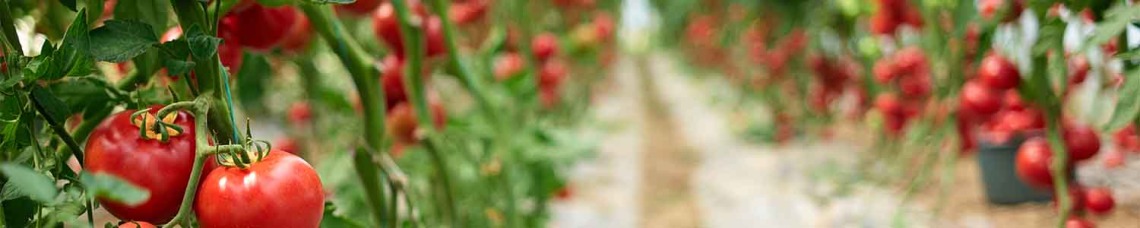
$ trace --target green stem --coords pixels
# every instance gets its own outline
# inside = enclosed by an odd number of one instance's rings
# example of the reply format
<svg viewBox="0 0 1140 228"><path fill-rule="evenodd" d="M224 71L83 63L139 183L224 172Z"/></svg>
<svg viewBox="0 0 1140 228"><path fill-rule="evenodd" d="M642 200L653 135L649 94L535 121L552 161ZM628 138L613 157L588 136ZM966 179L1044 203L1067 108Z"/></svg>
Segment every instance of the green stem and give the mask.
<svg viewBox="0 0 1140 228"><path fill-rule="evenodd" d="M44 117L43 119L47 121L51 128L70 150L75 152L74 155L82 167L84 160L84 155L82 151L82 147L75 141L62 125L62 123L58 122L49 115L39 100L34 97L36 96L30 96L31 100L35 109Z"/></svg>
<svg viewBox="0 0 1140 228"><path fill-rule="evenodd" d="M363 50L355 40L351 39L344 26L340 21L335 20L329 7L310 4L298 4L311 23L312 27L329 45L350 73L357 90L363 108L364 118L364 140L369 148L377 149L375 153L382 153L385 126L384 119L384 95L377 78L379 71L372 65L375 61ZM362 182L368 202L377 225L385 224L384 199L383 190L379 181L379 171L373 166L368 150L358 150L353 156L355 166L358 176Z"/></svg>
<svg viewBox="0 0 1140 228"><path fill-rule="evenodd" d="M194 115L195 133L196 154L190 176L177 214L171 219L167 225L174 224L179 224L183 226L190 225L188 216L191 211L200 178L207 158L220 150L210 145L208 139L208 118L198 118L202 116L207 116L211 107L211 102L209 96L200 96L191 103L193 105L177 105L182 103L176 103L167 107L189 108ZM223 145L218 148L233 149L235 146L241 150L241 145ZM161 111L177 110L176 109L165 109Z"/></svg>
<svg viewBox="0 0 1140 228"><path fill-rule="evenodd" d="M243 139L237 136L237 131L231 118L229 106L229 100L224 97L225 93L219 92L213 93L214 103L213 111L206 116L209 120L210 129L218 131L215 137L220 142L240 144ZM172 0L172 4L175 12L184 30L188 29L195 25L208 30L211 35L216 33L213 21L207 16L203 7L198 1L192 0ZM201 86L198 91L202 94L223 90L222 86L223 80L229 80L223 77L221 70L222 68L218 54L198 63L193 70L197 75L197 85Z"/></svg>
<svg viewBox="0 0 1140 228"><path fill-rule="evenodd" d="M1060 215L1058 221L1058 227L1064 227L1067 220L1072 209L1072 201L1069 194L1067 177L1069 176L1068 167L1068 155L1061 134L1061 127L1058 122L1059 116L1053 116L1051 115L1047 117L1047 132L1050 145L1053 151L1052 169L1051 172L1053 176L1055 188L1054 194L1060 209Z"/></svg>
<svg viewBox="0 0 1140 228"><path fill-rule="evenodd" d="M399 31L404 44L404 57L406 66L403 74L406 90L409 91L409 99L413 106L418 120L419 126L425 126L425 128L434 128L434 122L431 117L426 104L424 84L422 73L422 61L425 54L423 29L426 18L419 18L413 19L407 1L403 0L393 0L392 2L400 22Z"/></svg>
<svg viewBox="0 0 1140 228"><path fill-rule="evenodd" d="M430 137L422 142L428 152L441 180L442 189L444 192L444 202L448 212L447 214L448 220L452 225L451 227L462 227L458 224L463 224L458 219L459 212L455 203L454 194L452 190L452 182L447 167L446 159L440 153L440 151L433 138Z"/></svg>

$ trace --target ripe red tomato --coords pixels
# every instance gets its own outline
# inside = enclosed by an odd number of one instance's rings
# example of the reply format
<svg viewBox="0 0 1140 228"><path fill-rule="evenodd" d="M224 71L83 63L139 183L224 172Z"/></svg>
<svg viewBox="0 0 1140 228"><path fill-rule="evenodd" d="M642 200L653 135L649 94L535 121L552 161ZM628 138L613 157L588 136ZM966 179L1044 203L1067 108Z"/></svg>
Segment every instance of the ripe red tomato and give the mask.
<svg viewBox="0 0 1140 228"><path fill-rule="evenodd" d="M292 104L288 110L287 120L293 124L302 124L307 123L311 120L312 113L310 105L306 102L297 102Z"/></svg>
<svg viewBox="0 0 1140 228"><path fill-rule="evenodd" d="M271 150L261 161L256 161L247 168L231 167L220 167L209 172L199 189L194 207L201 227L318 227L323 215L324 191L318 174L309 164L299 157L279 150Z"/></svg>
<svg viewBox="0 0 1140 228"><path fill-rule="evenodd" d="M1083 198L1086 208L1090 211L1097 214L1102 214L1106 213L1110 211L1114 208L1115 204L1111 191L1105 188L1095 188L1084 191Z"/></svg>
<svg viewBox="0 0 1140 228"><path fill-rule="evenodd" d="M869 29L873 34L882 35L892 35L895 31L898 26L898 22L896 22L894 17L885 11L880 11L880 13L877 13L871 16L870 21Z"/></svg>
<svg viewBox="0 0 1140 228"><path fill-rule="evenodd" d="M496 79L502 81L510 78L522 72L525 63L522 57L517 53L513 52L509 52L496 57L494 61L494 75Z"/></svg>
<svg viewBox="0 0 1140 228"><path fill-rule="evenodd" d="M919 98L924 97L930 94L931 90L931 83L930 78L928 74L919 74L917 75L911 75L907 77L903 77L898 81L899 90L903 96L910 98Z"/></svg>
<svg viewBox="0 0 1140 228"><path fill-rule="evenodd" d="M1010 61L999 55L991 53L983 59L977 74L983 84L989 87L1002 90L1015 88L1019 85L1021 78L1016 66Z"/></svg>
<svg viewBox="0 0 1140 228"><path fill-rule="evenodd" d="M275 47L285 40L295 24L299 19L295 8L288 6L268 8L259 4L256 4L243 11L231 13L236 22L236 28L233 32L238 40L239 44L248 48L261 51L267 51Z"/></svg>
<svg viewBox="0 0 1140 228"><path fill-rule="evenodd" d="M875 80L880 83L888 83L892 81L897 77L896 72L896 67L892 59L884 58L877 61L873 67L873 72Z"/></svg>
<svg viewBox="0 0 1140 228"><path fill-rule="evenodd" d="M1020 0L981 0L977 3L979 14L984 18L993 18L996 13L1003 7L1006 7L1007 3L1013 3L1009 6L1006 17L1002 18L1002 22L1011 22L1018 18L1023 10L1025 4Z"/></svg>
<svg viewBox="0 0 1140 228"><path fill-rule="evenodd" d="M389 2L383 2L373 15L373 28L376 36L382 41L398 56L404 56L404 44L401 36L398 16L393 5ZM417 1L408 1L408 3L414 13L412 16L417 17L424 21L426 54L429 57L438 56L446 52L444 41L442 34L442 24L438 17L429 15L424 7Z"/></svg>
<svg viewBox="0 0 1140 228"><path fill-rule="evenodd" d="M382 64L382 73L381 80L385 95L386 108L390 110L398 104L407 102L408 99L404 83L403 72L404 66L403 61L394 55L390 55L385 57Z"/></svg>
<svg viewBox="0 0 1140 228"><path fill-rule="evenodd" d="M615 28L615 24L614 20L611 15L603 11L599 11L601 12L596 13L592 22L594 29L595 34L602 40L609 40L613 35Z"/></svg>
<svg viewBox="0 0 1140 228"><path fill-rule="evenodd" d="M132 206L104 199L98 199L101 205L113 215L123 220L142 221L158 224L166 223L177 213L185 191L195 157L196 147L194 136L193 117L184 112L179 112L173 122L184 130L177 135L169 137L167 142L161 142L156 139L143 138L140 134L140 128L134 124L130 117L135 110L127 110L109 117L93 130L85 146L85 170L94 173L104 173L118 177L150 192L150 198L138 205ZM152 106L150 110L152 115L162 106Z"/></svg>
<svg viewBox="0 0 1140 228"><path fill-rule="evenodd" d="M897 96L893 94L889 93L884 93L877 96L875 103L875 107L886 116L891 117L900 117L905 116L905 112L901 102Z"/></svg>
<svg viewBox="0 0 1140 228"><path fill-rule="evenodd" d="M1020 131L1043 129L1045 126L1044 116L1041 112L1035 109L1025 109L1021 110L1004 110L1000 111L993 116L990 121L994 126L994 130L1015 132Z"/></svg>
<svg viewBox="0 0 1140 228"><path fill-rule="evenodd" d="M164 42L163 43L172 41L177 39L182 36L183 31L182 30L180 26L174 26L169 29L165 32L163 34L160 40L160 42Z"/></svg>
<svg viewBox="0 0 1140 228"><path fill-rule="evenodd" d="M489 3L488 0L470 0L472 1L458 2L451 4L449 10L450 19L457 24L462 25L473 23L485 17Z"/></svg>
<svg viewBox="0 0 1140 228"><path fill-rule="evenodd" d="M998 92L983 85L975 81L970 81L965 84L961 91L960 103L962 110L981 116L987 116L996 113L1001 107L1002 101L1002 97L999 97Z"/></svg>
<svg viewBox="0 0 1140 228"><path fill-rule="evenodd" d="M539 74L538 86L545 88L551 88L560 86L563 82L567 74L567 69L565 65L558 61L550 61L544 63L541 67Z"/></svg>
<svg viewBox="0 0 1140 228"><path fill-rule="evenodd" d="M1137 136L1134 125L1130 125L1118 131L1113 135L1114 143L1122 149L1128 151L1136 152L1140 147L1140 136Z"/></svg>
<svg viewBox="0 0 1140 228"><path fill-rule="evenodd" d="M1005 92L1003 99L1004 108L1008 110L1017 111L1025 110L1026 107L1025 104L1021 98L1019 93L1015 90L1009 90Z"/></svg>
<svg viewBox="0 0 1140 228"><path fill-rule="evenodd" d="M1068 219L1065 224L1066 228L1094 228L1096 227L1094 223L1083 218L1077 217L1076 218L1075 216Z"/></svg>
<svg viewBox="0 0 1140 228"><path fill-rule="evenodd" d="M1100 140L1097 134L1093 128L1086 125L1078 125L1072 124L1063 128L1063 137L1067 151L1073 161L1082 161L1090 158L1096 155L1100 149Z"/></svg>
<svg viewBox="0 0 1140 228"><path fill-rule="evenodd" d="M150 223L144 222L133 221L131 222L122 222L124 223L118 225L118 228L156 228L156 226Z"/></svg>
<svg viewBox="0 0 1140 228"><path fill-rule="evenodd" d="M1053 176L1051 172L1051 168L1053 157L1048 140L1038 137L1027 140L1020 146L1015 159L1016 170L1019 177L1025 182L1031 186L1046 189L1051 189L1053 185Z"/></svg>
<svg viewBox="0 0 1140 228"><path fill-rule="evenodd" d="M541 62L545 62L558 53L559 47L558 41L558 37L553 34L549 33L543 33L538 35L533 38L531 47L534 56L537 61Z"/></svg>
<svg viewBox="0 0 1140 228"><path fill-rule="evenodd" d="M395 140L398 143L406 145L414 145L418 140L414 132L418 129L418 124L416 115L414 109L410 103L402 103L397 105L386 114L387 131ZM432 101L429 105L430 111L432 115L432 120L438 129L443 129L446 119L446 114L441 103Z"/></svg>
<svg viewBox="0 0 1140 228"><path fill-rule="evenodd" d="M289 30L289 32L282 42L281 46L285 51L294 53L302 51L308 44L312 38L313 32L309 21L305 15L300 10L293 10L297 15L297 21Z"/></svg>
<svg viewBox="0 0 1140 228"><path fill-rule="evenodd" d="M381 0L356 0L355 2L348 4L339 4L335 6L336 12L345 12L351 15L357 16L364 15L371 13L381 4Z"/></svg>
<svg viewBox="0 0 1140 228"><path fill-rule="evenodd" d="M1069 69L1069 78L1068 82L1071 84L1079 84L1086 80L1089 72L1091 68L1090 64L1087 58L1081 55L1078 55L1071 58L1068 65Z"/></svg>
<svg viewBox="0 0 1140 228"><path fill-rule="evenodd" d="M238 25L237 18L232 16L226 16L219 20L218 37L224 41L218 46L218 53L221 63L230 69L231 74L237 72L242 64L244 55L241 44L239 44L239 34L235 31L239 30Z"/></svg>

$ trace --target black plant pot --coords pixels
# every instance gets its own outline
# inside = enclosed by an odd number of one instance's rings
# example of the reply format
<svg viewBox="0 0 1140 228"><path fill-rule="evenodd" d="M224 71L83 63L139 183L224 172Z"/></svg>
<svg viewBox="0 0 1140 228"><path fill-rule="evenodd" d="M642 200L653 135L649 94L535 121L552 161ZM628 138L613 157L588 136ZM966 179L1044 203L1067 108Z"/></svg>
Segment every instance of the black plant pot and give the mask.
<svg viewBox="0 0 1140 228"><path fill-rule="evenodd" d="M1020 179L1016 173L1015 160L1018 149L1026 137L1014 137L1006 142L994 142L978 134L978 149L977 158L984 186L987 199L990 203L1004 205L1031 202L1047 202L1052 200L1052 192L1031 187Z"/></svg>

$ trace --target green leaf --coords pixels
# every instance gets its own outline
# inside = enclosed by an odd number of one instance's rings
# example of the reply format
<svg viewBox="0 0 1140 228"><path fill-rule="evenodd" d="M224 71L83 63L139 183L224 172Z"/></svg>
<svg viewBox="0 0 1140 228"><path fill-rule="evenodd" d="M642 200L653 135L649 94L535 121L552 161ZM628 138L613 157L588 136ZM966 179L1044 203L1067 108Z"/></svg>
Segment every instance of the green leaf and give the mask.
<svg viewBox="0 0 1140 228"><path fill-rule="evenodd" d="M358 223L351 219L348 219L335 213L336 206L331 202L325 202L325 208L323 217L319 227L324 228L360 228L364 227L363 225Z"/></svg>
<svg viewBox="0 0 1140 228"><path fill-rule="evenodd" d="M222 41L220 38L208 35L197 25L193 25L186 31L186 40L189 45L190 51L194 60L201 61L207 60L211 57L216 55L218 47Z"/></svg>
<svg viewBox="0 0 1140 228"><path fill-rule="evenodd" d="M22 165L11 163L1 163L0 170L8 179L8 181L13 183L11 186L5 185L5 188L11 187L22 196L26 196L35 201L46 204L52 202L57 194L57 190L51 178L28 167Z"/></svg>
<svg viewBox="0 0 1140 228"><path fill-rule="evenodd" d="M62 123L69 117L71 113L67 105L60 100L52 93L50 91L39 86L34 86L31 91L31 98L35 100L41 107L45 113L43 115L56 123Z"/></svg>
<svg viewBox="0 0 1140 228"><path fill-rule="evenodd" d="M50 84L48 88L59 99L74 113L86 113L87 108L98 109L113 104L111 101L111 95L107 90L113 90L112 86L98 77L74 77L69 80L63 80Z"/></svg>
<svg viewBox="0 0 1140 228"><path fill-rule="evenodd" d="M111 20L105 22L104 26L91 31L91 41L100 45L91 46L91 54L97 60L115 62L123 62L128 60L145 52L147 48L158 43L158 39L150 25L136 20Z"/></svg>
<svg viewBox="0 0 1140 228"><path fill-rule="evenodd" d="M291 5L295 3L295 0L257 0L257 3L264 6L269 7L276 7L288 5ZM356 0L352 0L350 1L354 1Z"/></svg>
<svg viewBox="0 0 1140 228"><path fill-rule="evenodd" d="M32 219L34 218L40 208L41 204L27 197L22 197L12 200L6 200L3 204L3 210L6 227L30 227Z"/></svg>
<svg viewBox="0 0 1140 228"><path fill-rule="evenodd" d="M97 173L93 174L85 172L80 175L81 181L87 189L87 192L91 193L98 198L121 203L128 205L137 205L145 201L150 197L150 193L146 190L139 187L120 178L103 173Z"/></svg>
<svg viewBox="0 0 1140 228"><path fill-rule="evenodd" d="M75 0L59 0L59 2L70 10L74 12L75 11L77 11L77 4Z"/></svg>
<svg viewBox="0 0 1140 228"><path fill-rule="evenodd" d="M1126 26L1134 19L1140 16L1140 7L1124 7L1119 6L1109 9L1106 13L1105 19L1097 24L1092 36L1087 39L1081 48L1082 50L1087 49L1093 45L1098 45L1115 40L1118 35L1125 31Z"/></svg>
<svg viewBox="0 0 1140 228"><path fill-rule="evenodd" d="M1133 70L1128 72L1118 95L1118 99L1117 104L1111 118L1103 128L1109 132L1114 132L1130 124L1140 113L1140 70Z"/></svg>
<svg viewBox="0 0 1140 228"><path fill-rule="evenodd" d="M168 71L168 75L172 75L183 76L189 74L195 65L195 62L187 61L183 60L169 59L165 59L164 65Z"/></svg>
<svg viewBox="0 0 1140 228"><path fill-rule="evenodd" d="M87 14L86 9L81 9L76 18L68 28L60 45L49 57L50 61L45 61L46 67L41 76L42 79L56 79L71 75L84 75L89 74L94 71L94 63L87 53L91 41L88 35L88 24L84 19Z"/></svg>
<svg viewBox="0 0 1140 228"><path fill-rule="evenodd" d="M136 20L147 24L156 29L154 35L160 35L169 25L169 17L171 8L170 1L140 0L118 0L115 10L115 18L123 20Z"/></svg>
<svg viewBox="0 0 1140 228"><path fill-rule="evenodd" d="M247 52L244 57L244 61L239 71L236 76L237 82L237 95L240 102L246 110L245 111L252 113L262 113L265 109L263 99L265 92L265 84L267 84L271 75L272 71L267 58L263 55Z"/></svg>
<svg viewBox="0 0 1140 228"><path fill-rule="evenodd" d="M11 44L16 51L21 54L24 53L20 43L18 41L18 36L15 27L15 23L13 15L9 7L9 4L0 4L0 29L7 43Z"/></svg>

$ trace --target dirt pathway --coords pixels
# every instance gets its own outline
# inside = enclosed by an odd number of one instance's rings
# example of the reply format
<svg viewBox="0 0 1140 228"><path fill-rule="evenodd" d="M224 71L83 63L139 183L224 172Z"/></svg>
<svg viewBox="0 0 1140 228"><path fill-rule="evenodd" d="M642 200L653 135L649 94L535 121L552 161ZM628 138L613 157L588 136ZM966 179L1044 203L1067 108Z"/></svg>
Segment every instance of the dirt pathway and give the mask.
<svg viewBox="0 0 1140 228"><path fill-rule="evenodd" d="M691 187L691 178L699 161L699 156L695 155L685 138L674 123L672 113L660 95L659 88L655 85L654 78L649 70L648 60L642 58L637 60L638 75L642 82L641 91L646 95L642 97L645 109L642 115L646 123L643 127L644 131L643 174L644 181L642 185L642 227L697 227L700 220L694 193Z"/></svg>

